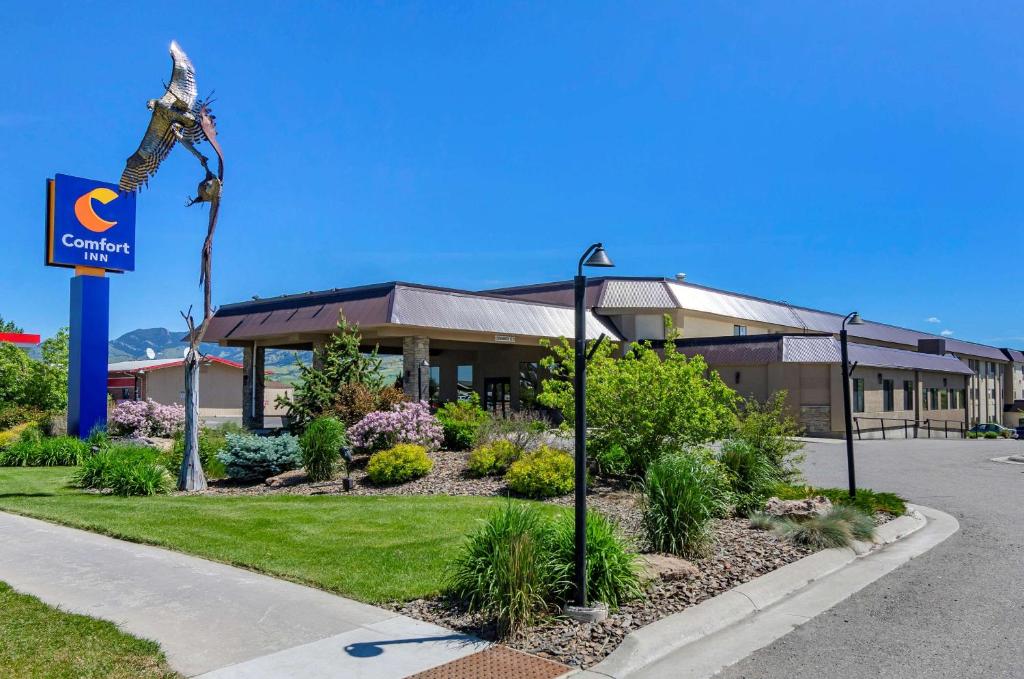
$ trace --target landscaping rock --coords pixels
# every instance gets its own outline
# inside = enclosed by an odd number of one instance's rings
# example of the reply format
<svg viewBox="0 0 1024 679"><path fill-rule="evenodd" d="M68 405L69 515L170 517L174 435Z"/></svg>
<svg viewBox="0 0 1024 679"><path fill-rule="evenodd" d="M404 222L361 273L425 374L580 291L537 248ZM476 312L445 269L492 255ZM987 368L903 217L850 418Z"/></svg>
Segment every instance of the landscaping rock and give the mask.
<svg viewBox="0 0 1024 679"><path fill-rule="evenodd" d="M798 500L782 500L776 497L771 498L766 502L764 513L768 515L777 517L802 518L825 514L833 508L830 500L822 495L810 498Z"/></svg>
<svg viewBox="0 0 1024 679"><path fill-rule="evenodd" d="M696 577L700 574L699 569L689 561L672 555L662 554L645 554L640 557L640 569L642 578L646 580L655 580L672 581Z"/></svg>
<svg viewBox="0 0 1024 679"><path fill-rule="evenodd" d="M305 469L298 469L296 470L290 470L269 478L265 480L265 485L271 487L284 487L297 485L309 481Z"/></svg>

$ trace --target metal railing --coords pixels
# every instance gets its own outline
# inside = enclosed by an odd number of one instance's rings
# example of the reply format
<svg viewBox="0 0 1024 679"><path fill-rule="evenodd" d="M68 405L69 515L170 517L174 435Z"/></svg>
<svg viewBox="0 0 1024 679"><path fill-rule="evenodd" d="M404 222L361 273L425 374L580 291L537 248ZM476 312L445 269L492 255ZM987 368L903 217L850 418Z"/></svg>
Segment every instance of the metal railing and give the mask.
<svg viewBox="0 0 1024 679"><path fill-rule="evenodd" d="M933 423L941 423L944 437L948 438L951 430L950 424L956 425L951 429L955 433L959 433L961 438L966 438L966 426L964 422L959 420L950 420L931 418L920 420L912 418L899 418L854 416L853 420L858 440L862 440L861 420L867 423L878 421L883 440L887 439L885 422L901 422L905 439L911 438L909 429L913 426L913 438L919 438L919 432L923 427L927 432L927 437L932 439Z"/></svg>

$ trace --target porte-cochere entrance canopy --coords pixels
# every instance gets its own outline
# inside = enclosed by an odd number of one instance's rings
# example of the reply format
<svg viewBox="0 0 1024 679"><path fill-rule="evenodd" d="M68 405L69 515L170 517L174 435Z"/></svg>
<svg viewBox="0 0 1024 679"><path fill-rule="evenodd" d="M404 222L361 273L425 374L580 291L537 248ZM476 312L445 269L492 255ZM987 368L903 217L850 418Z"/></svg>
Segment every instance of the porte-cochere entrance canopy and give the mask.
<svg viewBox="0 0 1024 679"><path fill-rule="evenodd" d="M247 426L262 427L264 357L266 348L309 350L322 343L335 329L341 314L351 324L358 325L367 349L377 345L382 353L400 353L403 357L403 387L411 397L441 401L454 400L462 392L475 391L489 410L506 411L527 403L536 390L536 365L546 352L539 340L574 336L573 309L567 306L398 282L262 299L221 306L211 322L204 340L244 348L243 419ZM598 339L602 334L615 341L623 339L613 326L587 311L587 339Z"/></svg>

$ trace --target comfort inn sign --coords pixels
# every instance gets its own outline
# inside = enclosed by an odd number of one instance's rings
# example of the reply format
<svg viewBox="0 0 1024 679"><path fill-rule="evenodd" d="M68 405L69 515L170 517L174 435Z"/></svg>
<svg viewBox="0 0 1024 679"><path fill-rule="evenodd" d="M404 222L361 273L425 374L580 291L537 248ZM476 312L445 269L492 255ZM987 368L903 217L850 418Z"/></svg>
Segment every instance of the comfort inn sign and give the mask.
<svg viewBox="0 0 1024 679"><path fill-rule="evenodd" d="M114 271L133 271L135 260L135 193L120 193L116 185L57 173L54 179L47 182L47 217L46 264L51 266L84 267Z"/></svg>

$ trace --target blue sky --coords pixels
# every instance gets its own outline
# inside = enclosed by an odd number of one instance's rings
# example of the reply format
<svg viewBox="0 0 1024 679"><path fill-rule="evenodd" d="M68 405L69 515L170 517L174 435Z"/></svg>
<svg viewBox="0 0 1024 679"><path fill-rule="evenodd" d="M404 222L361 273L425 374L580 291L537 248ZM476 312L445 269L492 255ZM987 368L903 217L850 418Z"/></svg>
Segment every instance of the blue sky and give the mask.
<svg viewBox="0 0 1024 679"><path fill-rule="evenodd" d="M687 275L694 282L840 312L856 308L871 319L1002 345L1024 346L1021 281L1024 162L1024 5L933 2L888 3L261 3L163 3L12 5L5 9L4 97L0 102L0 163L6 243L0 286L0 314L44 335L67 323L69 271L42 267L45 178L57 172L115 181L147 125L146 99L159 96L169 72L168 42L176 38L196 64L201 93L216 89L219 134L228 160L224 205L215 247L215 303L397 279L474 288L566 278L585 245L603 239L623 275ZM138 327L183 327L177 311L200 301L197 276L206 212L182 206L201 176L192 157L176 148L138 202L137 270L112 281L111 337Z"/></svg>

